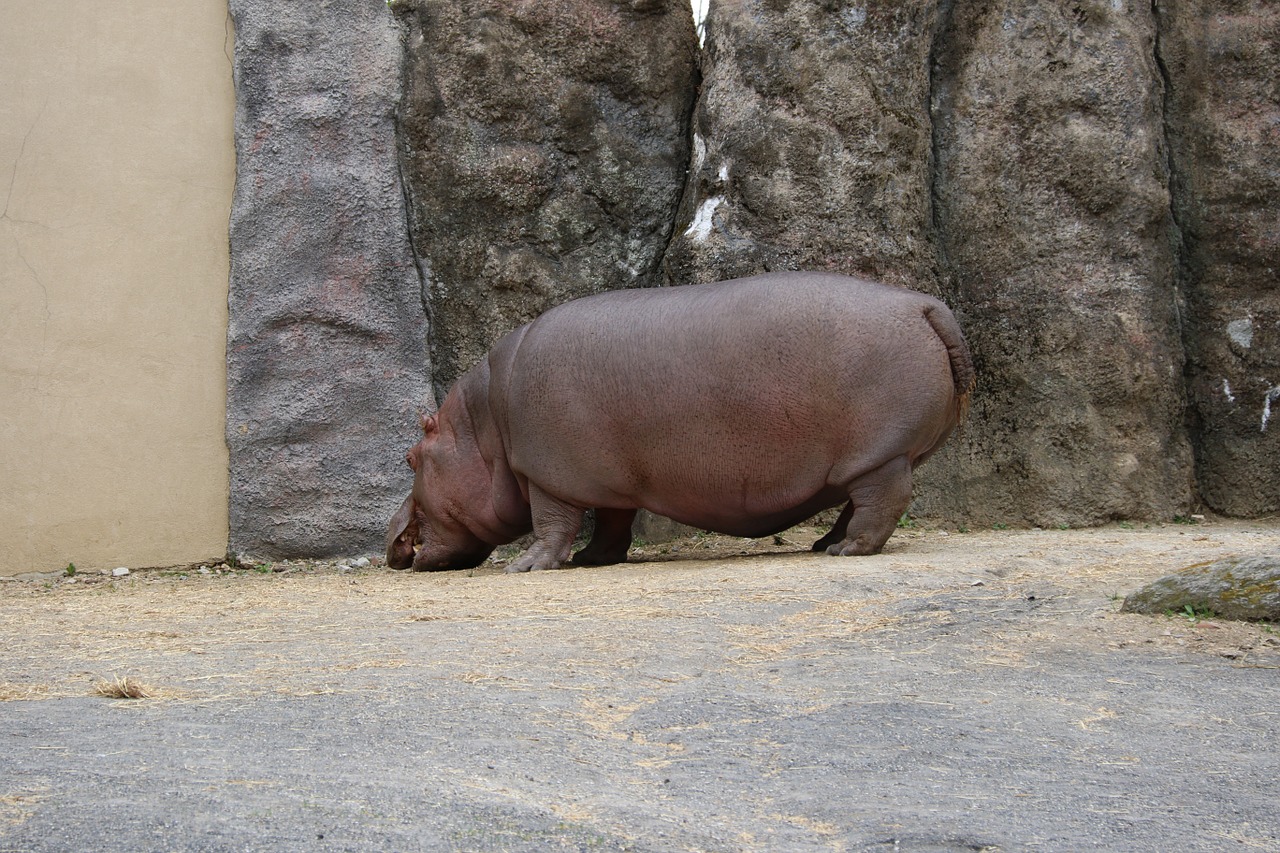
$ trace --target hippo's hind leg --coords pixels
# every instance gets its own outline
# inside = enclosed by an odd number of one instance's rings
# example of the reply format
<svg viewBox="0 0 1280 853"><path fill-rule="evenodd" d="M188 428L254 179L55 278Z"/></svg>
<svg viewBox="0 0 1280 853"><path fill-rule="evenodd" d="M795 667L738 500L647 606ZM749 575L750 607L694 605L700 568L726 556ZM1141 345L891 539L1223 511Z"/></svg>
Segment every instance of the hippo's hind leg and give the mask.
<svg viewBox="0 0 1280 853"><path fill-rule="evenodd" d="M812 544L813 552L824 552L832 545L842 540L846 533L849 521L853 513L853 505L851 501L846 503L837 520L828 533Z"/></svg>
<svg viewBox="0 0 1280 853"><path fill-rule="evenodd" d="M632 526L637 510L633 509L619 509L597 508L595 512L595 528L589 544L574 555L572 562L576 565L608 565L625 562L632 542Z"/></svg>
<svg viewBox="0 0 1280 853"><path fill-rule="evenodd" d="M568 559L573 540L581 526L584 510L551 496L535 484L529 482L529 494L535 541L518 559L506 568L507 573L515 573L559 568Z"/></svg>
<svg viewBox="0 0 1280 853"><path fill-rule="evenodd" d="M911 464L907 457L900 456L853 480L848 487L850 499L831 532L814 544L815 551L821 546L830 555L839 556L878 554L896 528L897 522L910 503L912 488Z"/></svg>

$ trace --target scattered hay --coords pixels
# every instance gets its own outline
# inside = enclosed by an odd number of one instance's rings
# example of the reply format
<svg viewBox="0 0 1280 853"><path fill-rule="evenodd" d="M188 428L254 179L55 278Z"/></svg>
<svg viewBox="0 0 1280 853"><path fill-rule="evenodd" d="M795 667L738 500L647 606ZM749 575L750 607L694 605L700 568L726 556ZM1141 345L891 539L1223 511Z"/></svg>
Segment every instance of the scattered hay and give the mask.
<svg viewBox="0 0 1280 853"><path fill-rule="evenodd" d="M50 692L50 686L43 684L24 685L5 682L0 682L0 702L7 701L39 700L49 698Z"/></svg>
<svg viewBox="0 0 1280 853"><path fill-rule="evenodd" d="M998 669L1049 665L1044 651L1117 649L1222 655L1242 667L1274 667L1280 643L1273 627L1115 614L1123 593L1178 566L1277 546L1280 533L1274 522L1222 523L1206 528L1064 531L976 531L962 535L918 530L898 531L884 556L841 561L808 554L803 544L825 530L788 533L784 541L703 537L637 550L681 549L664 557L684 562L642 562L510 578L497 567L424 575L382 571L340 574L330 565L295 573L227 572L221 576L154 574L143 582L86 588L84 580L5 583L0 608L0 702L85 696L103 673L141 671L162 688L141 687L149 701L242 701L280 689L295 693L320 688L364 692L431 676L511 690L548 689L581 690L628 676L654 686L686 680L705 653L705 668L772 667L783 661L866 651L904 660L953 647L965 625L984 632L985 644L960 650L956 665ZM135 698L115 686L137 679L115 679L97 696ZM541 670L552 647L560 651L555 669ZM746 548L762 555L731 559ZM121 709L149 703L115 703Z"/></svg>
<svg viewBox="0 0 1280 853"><path fill-rule="evenodd" d="M0 826L19 826L24 823L34 814L36 806L45 798L48 788L43 787L34 790L14 792L0 796Z"/></svg>
<svg viewBox="0 0 1280 853"><path fill-rule="evenodd" d="M153 698L158 694L153 688L129 676L122 677L117 676L112 679L100 681L94 686L93 695L107 698L122 699L140 699Z"/></svg>

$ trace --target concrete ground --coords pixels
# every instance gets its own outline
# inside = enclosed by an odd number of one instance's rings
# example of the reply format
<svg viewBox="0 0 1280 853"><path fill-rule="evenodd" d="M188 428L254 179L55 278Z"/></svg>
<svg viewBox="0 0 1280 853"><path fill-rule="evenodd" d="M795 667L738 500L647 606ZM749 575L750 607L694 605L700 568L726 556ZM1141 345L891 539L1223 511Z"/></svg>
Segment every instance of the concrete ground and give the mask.
<svg viewBox="0 0 1280 853"><path fill-rule="evenodd" d="M1174 616L1119 615L1119 599L1148 580L1189 564L1229 555L1280 551L1280 524L1273 521L1065 531L899 531L880 557L839 559L804 552L816 530L753 542L707 537L642 550L641 563L508 577L498 567L431 575L298 563L232 570L135 571L128 576L7 581L0 592L0 851L535 850L1165 851L1280 850L1280 628ZM150 698L108 698L94 693L102 685L142 686Z"/></svg>

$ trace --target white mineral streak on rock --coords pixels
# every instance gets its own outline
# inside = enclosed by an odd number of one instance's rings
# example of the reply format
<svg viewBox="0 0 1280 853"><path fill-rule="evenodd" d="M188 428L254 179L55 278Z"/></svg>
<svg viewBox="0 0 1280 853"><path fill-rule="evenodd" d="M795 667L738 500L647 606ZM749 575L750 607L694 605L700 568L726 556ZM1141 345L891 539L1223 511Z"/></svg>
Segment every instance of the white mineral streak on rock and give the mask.
<svg viewBox="0 0 1280 853"><path fill-rule="evenodd" d="M1222 383L1223 393L1229 402L1234 403L1235 399L1229 381L1225 378L1223 378Z"/></svg>
<svg viewBox="0 0 1280 853"><path fill-rule="evenodd" d="M1251 348L1253 330L1251 318L1246 318L1230 321L1227 325L1227 333L1229 338L1240 347L1247 349Z"/></svg>
<svg viewBox="0 0 1280 853"><path fill-rule="evenodd" d="M866 9L861 7L853 7L843 11L840 15L842 21L846 28L851 31L855 31L861 29L865 23L867 16Z"/></svg>
<svg viewBox="0 0 1280 853"><path fill-rule="evenodd" d="M1265 432L1271 415L1271 405L1273 401L1280 399L1280 385L1268 388L1264 395L1264 404L1261 419L1261 424L1260 431Z"/></svg>
<svg viewBox="0 0 1280 853"><path fill-rule="evenodd" d="M698 242L705 242L710 235L713 227L713 216L715 211L724 200L724 196L715 196L704 201L699 207L691 224L685 233L685 237L690 237Z"/></svg>

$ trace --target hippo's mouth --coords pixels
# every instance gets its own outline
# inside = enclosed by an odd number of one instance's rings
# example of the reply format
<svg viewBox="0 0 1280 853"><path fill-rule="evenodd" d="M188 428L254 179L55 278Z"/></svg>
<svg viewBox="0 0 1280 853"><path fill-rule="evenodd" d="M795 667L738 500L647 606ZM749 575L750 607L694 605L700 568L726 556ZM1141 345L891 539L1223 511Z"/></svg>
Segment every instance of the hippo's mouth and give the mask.
<svg viewBox="0 0 1280 853"><path fill-rule="evenodd" d="M459 552L441 553L418 547L415 551L412 567L414 571L444 571L473 569L485 561L493 550L492 546L485 546L478 549Z"/></svg>

